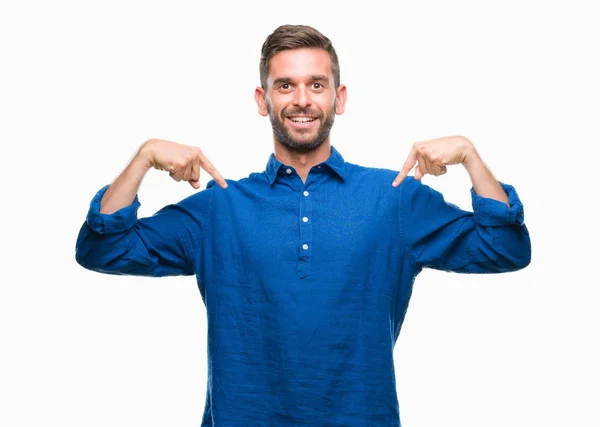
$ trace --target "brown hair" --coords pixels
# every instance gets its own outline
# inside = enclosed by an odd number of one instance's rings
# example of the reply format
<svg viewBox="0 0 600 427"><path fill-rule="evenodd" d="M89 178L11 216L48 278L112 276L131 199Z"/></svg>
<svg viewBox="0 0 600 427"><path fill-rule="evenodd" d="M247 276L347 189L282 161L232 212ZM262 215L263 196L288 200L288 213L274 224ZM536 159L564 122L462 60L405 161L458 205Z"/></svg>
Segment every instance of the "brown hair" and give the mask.
<svg viewBox="0 0 600 427"><path fill-rule="evenodd" d="M317 30L309 26L301 25L282 25L267 37L262 47L259 67L261 86L266 90L270 59L276 54L282 51L301 48L320 48L326 50L330 57L335 89L340 85L340 78L339 63L337 54L330 40Z"/></svg>

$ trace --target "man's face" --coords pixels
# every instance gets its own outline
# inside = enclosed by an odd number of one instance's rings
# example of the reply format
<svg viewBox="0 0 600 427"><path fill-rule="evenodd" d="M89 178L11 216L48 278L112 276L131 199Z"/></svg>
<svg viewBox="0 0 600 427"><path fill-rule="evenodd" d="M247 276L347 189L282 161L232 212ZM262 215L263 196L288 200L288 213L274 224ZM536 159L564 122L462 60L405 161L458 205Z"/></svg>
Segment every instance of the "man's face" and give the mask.
<svg viewBox="0 0 600 427"><path fill-rule="evenodd" d="M280 52L271 58L266 91L257 88L256 100L259 106L259 113L266 117L268 113L273 129L274 135L279 143L291 151L306 152L316 149L327 139L334 122L335 114L343 114L345 99L345 87L341 84L336 92L329 54L324 49L303 48Z"/></svg>

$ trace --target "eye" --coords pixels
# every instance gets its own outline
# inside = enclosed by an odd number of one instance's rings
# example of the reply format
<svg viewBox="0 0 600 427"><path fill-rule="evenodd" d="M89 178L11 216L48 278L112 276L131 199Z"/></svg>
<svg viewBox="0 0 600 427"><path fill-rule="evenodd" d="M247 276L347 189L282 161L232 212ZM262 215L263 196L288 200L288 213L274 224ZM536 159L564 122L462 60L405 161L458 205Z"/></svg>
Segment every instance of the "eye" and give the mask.
<svg viewBox="0 0 600 427"><path fill-rule="evenodd" d="M290 89L289 88L290 84L288 83L284 83L280 85L280 88L284 90Z"/></svg>
<svg viewBox="0 0 600 427"><path fill-rule="evenodd" d="M324 86L320 83L316 82L312 85L316 88L314 89L322 89L323 87Z"/></svg>

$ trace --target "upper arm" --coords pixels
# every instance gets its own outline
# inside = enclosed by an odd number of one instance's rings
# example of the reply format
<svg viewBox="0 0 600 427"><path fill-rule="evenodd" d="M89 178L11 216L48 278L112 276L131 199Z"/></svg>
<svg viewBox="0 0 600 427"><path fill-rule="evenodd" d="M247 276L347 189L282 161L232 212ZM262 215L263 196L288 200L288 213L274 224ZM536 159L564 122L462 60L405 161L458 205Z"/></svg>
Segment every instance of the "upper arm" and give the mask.
<svg viewBox="0 0 600 427"><path fill-rule="evenodd" d="M441 193L411 177L407 177L400 187L404 187L401 196L401 227L408 252L418 267L469 273L492 273L518 270L529 264L531 253L529 234L523 222L523 207L513 187L501 183L509 198L511 209L503 203L492 199L480 197L471 189L473 212L465 211L446 201Z"/></svg>
<svg viewBox="0 0 600 427"><path fill-rule="evenodd" d="M212 190L203 190L177 203L167 205L151 216L137 219L137 211L140 205L137 195L132 204L112 214L103 214L99 212L99 203L108 185L98 192L91 202L86 220L80 229L76 246L76 259L78 263L88 269L104 273L155 276L180 275L194 275L199 241L201 240L210 219L211 200Z"/></svg>

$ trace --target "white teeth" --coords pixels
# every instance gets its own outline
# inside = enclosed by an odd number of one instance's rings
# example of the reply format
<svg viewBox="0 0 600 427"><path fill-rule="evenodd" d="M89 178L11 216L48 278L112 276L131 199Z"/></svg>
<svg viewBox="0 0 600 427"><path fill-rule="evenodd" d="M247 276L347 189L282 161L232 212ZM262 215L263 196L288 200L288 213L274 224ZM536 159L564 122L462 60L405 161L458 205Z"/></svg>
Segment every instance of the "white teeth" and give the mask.
<svg viewBox="0 0 600 427"><path fill-rule="evenodd" d="M313 118L303 117L296 117L294 118L289 118L293 121L299 123L303 123L315 121L314 120Z"/></svg>

